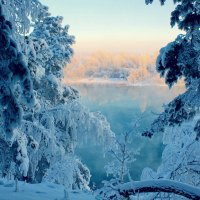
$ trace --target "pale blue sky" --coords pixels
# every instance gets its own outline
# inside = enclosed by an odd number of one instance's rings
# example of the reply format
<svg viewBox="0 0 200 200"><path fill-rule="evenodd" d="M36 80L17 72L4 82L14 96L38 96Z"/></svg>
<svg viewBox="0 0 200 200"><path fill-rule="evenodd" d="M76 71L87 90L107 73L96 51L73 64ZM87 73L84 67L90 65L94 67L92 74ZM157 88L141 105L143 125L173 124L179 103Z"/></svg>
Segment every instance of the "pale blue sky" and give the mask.
<svg viewBox="0 0 200 200"><path fill-rule="evenodd" d="M173 9L174 6L170 0L166 5L161 7L157 0L151 5L145 5L145 0L41 0L44 4L49 6L50 12L54 15L59 15L64 16L64 24L70 24L70 34L75 35L76 39L75 51L80 52L91 52L99 50L115 52L140 53L156 51L157 50L164 45L174 39L179 32L176 28L171 29L170 24L170 13Z"/></svg>

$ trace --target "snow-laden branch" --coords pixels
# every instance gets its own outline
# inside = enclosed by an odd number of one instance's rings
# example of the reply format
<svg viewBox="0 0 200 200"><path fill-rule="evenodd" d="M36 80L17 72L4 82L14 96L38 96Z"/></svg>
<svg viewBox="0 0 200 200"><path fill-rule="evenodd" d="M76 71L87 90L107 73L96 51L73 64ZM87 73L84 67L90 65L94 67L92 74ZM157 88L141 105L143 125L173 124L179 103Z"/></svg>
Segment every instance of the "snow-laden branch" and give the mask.
<svg viewBox="0 0 200 200"><path fill-rule="evenodd" d="M169 180L149 180L147 181L136 181L118 185L112 189L114 189L117 190L121 196L128 197L128 196L140 193L144 193L159 192L173 193L187 198L193 200L199 200L200 198L200 189L199 187L195 187L187 184L175 181Z"/></svg>

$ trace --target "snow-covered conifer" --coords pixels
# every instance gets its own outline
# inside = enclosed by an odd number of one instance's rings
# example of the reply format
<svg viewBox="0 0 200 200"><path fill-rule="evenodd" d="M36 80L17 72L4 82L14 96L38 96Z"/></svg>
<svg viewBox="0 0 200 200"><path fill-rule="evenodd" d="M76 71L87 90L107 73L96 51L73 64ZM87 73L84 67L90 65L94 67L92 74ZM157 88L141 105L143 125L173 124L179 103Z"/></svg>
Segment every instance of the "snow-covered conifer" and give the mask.
<svg viewBox="0 0 200 200"><path fill-rule="evenodd" d="M187 1L179 0L175 0L176 8L172 13L171 20L171 24L173 27L176 23L179 28L185 31L185 34L180 34L174 41L170 43L165 47L161 49L158 57L156 66L160 76L165 78L166 84L171 88L179 79L184 78L186 87L186 92L180 95L167 105L165 107L165 111L155 121L152 125L151 130L144 133L144 135L148 136L152 136L154 132L163 131L165 126L169 125L172 126L176 124L181 124L183 121L192 119L198 112L200 105L199 97L200 79L200 72L199 68L200 64L200 47L200 5L199 1L195 0L185 0ZM154 1L146 1L147 4ZM164 4L165 0L160 2Z"/></svg>
<svg viewBox="0 0 200 200"><path fill-rule="evenodd" d="M157 59L157 70L165 80L166 84L171 87L181 78L185 79L186 90L187 91L177 97L164 107L165 109L153 123L150 131L147 131L143 134L150 137L157 132L163 132L163 142L166 146L162 155L162 162L157 171L155 172L147 168L143 171L142 178L143 180L156 179L171 179L187 183L199 187L199 165L200 161L199 152L199 127L200 87L200 40L200 3L196 0L178 0L173 2L177 5L171 16L171 26L178 25L178 27L186 32L184 35L180 34L175 40L160 50L160 53ZM182 199L180 196L169 195L168 199ZM158 194L151 196L152 199L156 199ZM164 194L160 193L161 198L164 198ZM154 1L146 1L147 4ZM164 4L165 0L160 2Z"/></svg>
<svg viewBox="0 0 200 200"><path fill-rule="evenodd" d="M11 22L6 20L3 14L3 9L0 3L0 16L1 20L0 27L0 40L1 44L0 49L0 60L1 64L0 71L1 71L0 78L0 86L1 97L0 101L1 115L1 134L7 141L12 139L14 129L19 128L23 115L22 107L20 103L22 102L25 106L31 107L34 101L34 97L32 87L32 83L26 61L24 55L19 51L17 43L15 42L13 30Z"/></svg>
<svg viewBox="0 0 200 200"><path fill-rule="evenodd" d="M0 162L1 175L15 177L19 180L26 180L29 182L40 182L46 179L65 185L67 187L83 189L88 187L90 176L89 169L74 156L74 151L78 143L85 142L91 135L91 139L97 143L101 143L105 148L114 137L109 125L105 118L99 113L91 113L78 102L78 92L74 89L70 87L62 85L63 69L69 61L73 53L72 46L74 42L74 37L68 34L68 26L62 26L62 17L52 17L48 12L48 8L44 6L37 0L32 1L26 0L19 1L11 0L6 1L2 0L2 7L6 14L4 16L1 8L0 15L0 40L2 45L0 47L0 63L2 63L0 70L0 90L1 94L0 103L1 115L0 113L1 125L0 150L1 157ZM59 173L62 168L66 178L63 182L63 173ZM33 25L33 31L29 33L31 25ZM8 139L12 142L7 144ZM6 21L7 17L10 21ZM68 163L69 159L71 164Z"/></svg>

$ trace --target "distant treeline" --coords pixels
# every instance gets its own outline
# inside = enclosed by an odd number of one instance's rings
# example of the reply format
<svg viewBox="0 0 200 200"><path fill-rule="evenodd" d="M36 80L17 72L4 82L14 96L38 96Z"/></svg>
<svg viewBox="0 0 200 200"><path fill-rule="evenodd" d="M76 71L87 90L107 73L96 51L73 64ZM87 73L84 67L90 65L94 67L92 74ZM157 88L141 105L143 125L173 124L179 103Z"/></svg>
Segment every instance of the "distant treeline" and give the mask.
<svg viewBox="0 0 200 200"><path fill-rule="evenodd" d="M143 55L134 55L121 53L115 54L104 52L98 52L88 55L75 55L70 64L66 67L65 72L65 81L75 81L87 79L92 79L115 80L122 80L127 81L130 83L152 83L163 84L163 82L156 71L155 66L156 59L157 53L150 55L145 54Z"/></svg>

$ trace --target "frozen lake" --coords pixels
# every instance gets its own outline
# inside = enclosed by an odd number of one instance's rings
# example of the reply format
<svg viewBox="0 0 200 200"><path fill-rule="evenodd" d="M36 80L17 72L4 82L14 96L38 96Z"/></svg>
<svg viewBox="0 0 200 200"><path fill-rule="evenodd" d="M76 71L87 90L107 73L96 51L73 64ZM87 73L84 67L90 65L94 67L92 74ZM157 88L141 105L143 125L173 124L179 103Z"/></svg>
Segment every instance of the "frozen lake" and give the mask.
<svg viewBox="0 0 200 200"><path fill-rule="evenodd" d="M132 86L112 84L107 85L103 84L81 84L72 86L80 92L82 103L92 111L99 111L104 114L111 125L111 129L118 135L131 129L134 120L143 115L139 131L142 131L148 128L153 120L156 116L156 113L160 113L162 110L162 106L184 91L184 87L176 87L170 90L164 86ZM133 148L140 148L140 155L137 156L137 160L132 164L130 172L133 179L135 180L139 180L142 169L146 166L156 169L160 162L163 146L161 141L162 139L162 135L157 135L152 138L154 139L148 139L140 136L140 132L132 134L133 142ZM93 144L89 144L77 150L77 154L81 157L84 163L90 168L92 176L91 183L95 182L98 187L102 180L107 178L105 173L104 166L107 161L104 157L100 147L98 147Z"/></svg>

